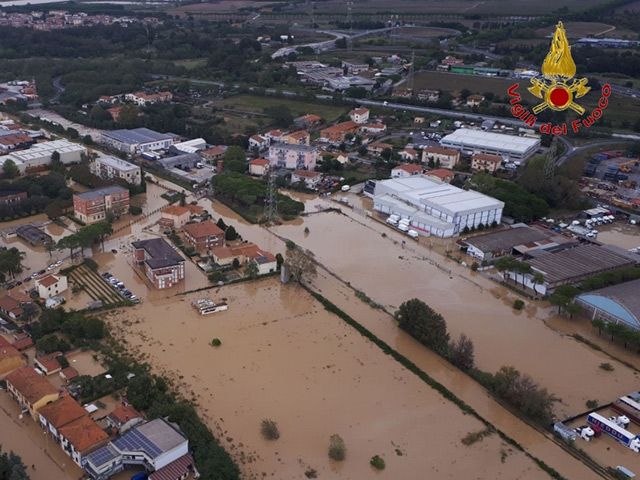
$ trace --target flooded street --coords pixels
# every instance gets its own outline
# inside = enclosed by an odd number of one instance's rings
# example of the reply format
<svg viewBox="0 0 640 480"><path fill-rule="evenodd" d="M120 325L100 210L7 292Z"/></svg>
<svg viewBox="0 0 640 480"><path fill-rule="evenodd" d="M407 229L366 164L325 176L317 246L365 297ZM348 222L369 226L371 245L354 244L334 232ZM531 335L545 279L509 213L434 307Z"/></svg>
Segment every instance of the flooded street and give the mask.
<svg viewBox="0 0 640 480"><path fill-rule="evenodd" d="M384 457L388 467L376 476L389 479L460 478L482 478L537 479L544 475L533 462L493 435L467 448L459 442L463 437L484 427L480 422L462 412L335 316L327 312L303 290L295 286L281 286L275 278L164 300L154 300L109 316L113 331L157 369L175 380L180 391L188 398L193 397L205 419L239 461L246 478L300 479L308 468L316 469L320 478L368 478L374 473L367 461L376 453ZM189 303L202 295L217 300L226 299L230 306L229 311L201 317ZM335 465L327 457L328 439L335 432L343 437L347 447L347 460ZM273 443L262 439L258 426L264 417L278 422L281 438ZM212 338L220 338L222 346L215 348L209 345Z"/></svg>

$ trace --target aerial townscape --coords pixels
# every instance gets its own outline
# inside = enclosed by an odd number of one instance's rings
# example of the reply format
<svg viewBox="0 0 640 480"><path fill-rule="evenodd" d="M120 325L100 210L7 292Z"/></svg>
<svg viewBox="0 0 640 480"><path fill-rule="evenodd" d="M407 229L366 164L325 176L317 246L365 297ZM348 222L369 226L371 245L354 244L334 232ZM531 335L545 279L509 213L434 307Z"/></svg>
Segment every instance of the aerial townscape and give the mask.
<svg viewBox="0 0 640 480"><path fill-rule="evenodd" d="M640 2L636 0L397 0L99 0L0 0L0 480L163 480L424 479L619 480L640 476Z"/></svg>

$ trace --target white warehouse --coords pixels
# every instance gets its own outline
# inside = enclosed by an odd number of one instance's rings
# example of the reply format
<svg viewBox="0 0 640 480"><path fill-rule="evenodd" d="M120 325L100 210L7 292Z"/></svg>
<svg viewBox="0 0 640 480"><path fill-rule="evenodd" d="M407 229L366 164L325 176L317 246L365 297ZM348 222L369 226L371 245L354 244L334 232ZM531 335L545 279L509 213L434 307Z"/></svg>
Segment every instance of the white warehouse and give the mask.
<svg viewBox="0 0 640 480"><path fill-rule="evenodd" d="M517 136L472 129L461 128L442 138L440 142L442 146L456 149L468 154L481 153L498 155L510 161L523 161L535 153L540 146L540 139L536 138Z"/></svg>
<svg viewBox="0 0 640 480"><path fill-rule="evenodd" d="M428 235L447 238L457 235L463 231L465 227L472 228L481 225L490 225L494 222L500 223L504 206L503 202L475 191L461 189L457 187L421 176L385 180L376 182L374 193L374 209L385 214L396 214L409 219L412 228L422 235Z"/></svg>
<svg viewBox="0 0 640 480"><path fill-rule="evenodd" d="M66 165L81 162L82 154L86 154L87 150L84 146L63 139L34 144L30 149L13 152L3 159L12 159L16 164L20 168L21 172L41 169L47 166L51 163L51 157L54 152L60 153L60 161Z"/></svg>

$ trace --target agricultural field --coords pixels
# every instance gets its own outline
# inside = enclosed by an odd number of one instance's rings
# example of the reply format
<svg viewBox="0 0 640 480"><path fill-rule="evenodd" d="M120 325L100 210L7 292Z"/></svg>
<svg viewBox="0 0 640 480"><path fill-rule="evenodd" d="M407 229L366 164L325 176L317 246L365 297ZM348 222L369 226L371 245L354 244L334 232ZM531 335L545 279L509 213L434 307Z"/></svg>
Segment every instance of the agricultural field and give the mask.
<svg viewBox="0 0 640 480"><path fill-rule="evenodd" d="M204 3L196 3L188 5L184 5L167 12L174 15L186 15L195 14L197 15L233 13L237 13L245 9L258 9L265 6L264 2L252 0L219 0L219 1ZM279 2L274 2L269 5L275 5Z"/></svg>
<svg viewBox="0 0 640 480"><path fill-rule="evenodd" d="M123 297L117 292L115 288L105 281L100 275L83 264L74 269L69 273L69 277L72 283L84 289L93 300L101 300L105 305L123 302Z"/></svg>
<svg viewBox="0 0 640 480"><path fill-rule="evenodd" d="M347 107L324 104L297 100L257 96L251 95L238 95L214 102L215 106L221 108L225 108L245 112L262 114L265 108L277 106L284 106L288 107L294 117L310 113L318 114L328 122L333 121L343 114L347 112Z"/></svg>
<svg viewBox="0 0 640 480"><path fill-rule="evenodd" d="M480 93L489 92L502 97L506 96L508 87L514 83L513 80L501 78L456 74L430 71L416 72L414 79L414 87L416 90L423 89L433 89L451 92L467 89L473 93Z"/></svg>

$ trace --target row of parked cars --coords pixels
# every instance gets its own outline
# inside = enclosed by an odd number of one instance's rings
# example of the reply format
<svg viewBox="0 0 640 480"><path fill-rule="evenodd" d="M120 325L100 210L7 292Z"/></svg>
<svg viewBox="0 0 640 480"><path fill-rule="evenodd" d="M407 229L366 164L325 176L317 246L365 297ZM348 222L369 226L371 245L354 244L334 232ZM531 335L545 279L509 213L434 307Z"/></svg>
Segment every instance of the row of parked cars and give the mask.
<svg viewBox="0 0 640 480"><path fill-rule="evenodd" d="M126 289L125 284L117 278L113 276L110 272L106 272L102 274L102 277L116 289L121 296L130 301L134 303L140 303L140 299L134 294L130 290Z"/></svg>
<svg viewBox="0 0 640 480"><path fill-rule="evenodd" d="M35 272L29 276L28 276L21 280L15 281L10 282L5 285L6 289L9 290L13 288L29 282L34 279L47 273L62 265L63 261L59 259L59 261L53 263L47 266L47 268L39 271Z"/></svg>

